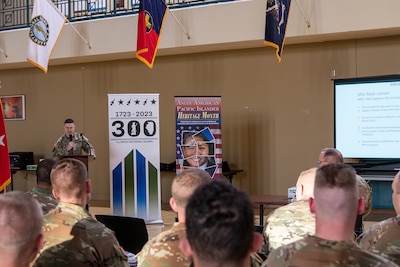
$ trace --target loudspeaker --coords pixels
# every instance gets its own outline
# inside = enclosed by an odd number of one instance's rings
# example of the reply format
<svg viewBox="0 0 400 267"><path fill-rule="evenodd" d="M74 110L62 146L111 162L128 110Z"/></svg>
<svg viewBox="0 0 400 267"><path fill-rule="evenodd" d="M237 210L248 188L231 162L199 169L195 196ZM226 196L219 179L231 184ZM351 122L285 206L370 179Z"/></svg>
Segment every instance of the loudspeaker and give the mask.
<svg viewBox="0 0 400 267"><path fill-rule="evenodd" d="M26 170L27 166L27 165L31 165L34 164L34 157L33 152L11 152L10 154L9 152L10 162L10 166L11 170Z"/></svg>

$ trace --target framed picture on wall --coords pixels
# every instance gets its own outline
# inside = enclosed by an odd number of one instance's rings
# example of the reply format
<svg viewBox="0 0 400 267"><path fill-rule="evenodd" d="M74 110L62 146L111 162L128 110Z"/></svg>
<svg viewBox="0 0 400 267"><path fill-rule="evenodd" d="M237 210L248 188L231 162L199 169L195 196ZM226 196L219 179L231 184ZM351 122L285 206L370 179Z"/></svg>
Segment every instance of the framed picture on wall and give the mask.
<svg viewBox="0 0 400 267"><path fill-rule="evenodd" d="M12 95L8 96L0 96L0 99L2 103L3 111L3 116L4 120L25 120L25 96L23 95Z"/></svg>

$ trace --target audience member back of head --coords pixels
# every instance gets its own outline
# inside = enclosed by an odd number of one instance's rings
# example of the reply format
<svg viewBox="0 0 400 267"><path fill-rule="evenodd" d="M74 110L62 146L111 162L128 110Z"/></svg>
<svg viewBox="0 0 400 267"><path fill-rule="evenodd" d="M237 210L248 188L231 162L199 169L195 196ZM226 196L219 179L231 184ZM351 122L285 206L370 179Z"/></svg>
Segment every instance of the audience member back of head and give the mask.
<svg viewBox="0 0 400 267"><path fill-rule="evenodd" d="M190 198L186 210L187 239L182 240L180 246L185 255L189 255L193 257L194 266L199 267L227 266L244 267L250 266L250 255L254 252L258 250L262 243L262 236L258 233L254 232L254 220L253 207L247 195L228 183L223 181L216 180L197 188Z"/></svg>

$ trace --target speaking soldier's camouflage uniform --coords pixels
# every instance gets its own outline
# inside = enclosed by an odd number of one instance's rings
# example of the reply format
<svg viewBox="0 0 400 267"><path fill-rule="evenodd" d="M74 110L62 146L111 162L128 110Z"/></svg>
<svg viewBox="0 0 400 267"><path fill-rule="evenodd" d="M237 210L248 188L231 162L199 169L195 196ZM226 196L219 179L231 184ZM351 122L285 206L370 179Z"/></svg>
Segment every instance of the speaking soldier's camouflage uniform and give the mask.
<svg viewBox="0 0 400 267"><path fill-rule="evenodd" d="M71 152L67 150L68 143L70 142L70 138L64 134L57 141L54 146L53 151L53 156L54 158L58 158L61 156L65 156L82 155L82 150L86 152L89 156L95 155L95 151L93 146L90 143L87 137L86 137L82 134L76 133L72 136L72 140L74 143L74 147Z"/></svg>
<svg viewBox="0 0 400 267"><path fill-rule="evenodd" d="M34 265L35 267L44 266L72 266L76 267L85 266L95 266L128 267L127 256L119 244L115 236L113 231L107 228L101 223L96 220L81 206L63 202L59 202L57 207L44 216L43 235L44 233L44 244L39 256Z"/></svg>
<svg viewBox="0 0 400 267"><path fill-rule="evenodd" d="M400 266L400 214L396 217L390 218L373 225L365 232L359 237L359 244L362 248L377 254L387 257Z"/></svg>
<svg viewBox="0 0 400 267"><path fill-rule="evenodd" d="M191 262L191 258L187 257L183 254L179 248L179 243L181 239L186 237L186 230L185 223L175 223L170 229L161 233L157 236L147 242L137 256L138 258L138 267L181 267L179 266L186 267L190 266Z"/></svg>
<svg viewBox="0 0 400 267"><path fill-rule="evenodd" d="M345 266L364 267L375 267L377 266L394 267L398 265L385 258L362 249L353 241L332 241L319 238L315 236L307 235L305 238L280 247L272 251L269 255L267 261L264 262L262 266L274 267L293 266L322 267L341 267Z"/></svg>
<svg viewBox="0 0 400 267"><path fill-rule="evenodd" d="M30 194L36 199L37 199L42 209L43 214L47 214L48 212L56 207L58 202L57 201L54 197L51 191L42 188L36 187L34 187L31 191L27 192Z"/></svg>

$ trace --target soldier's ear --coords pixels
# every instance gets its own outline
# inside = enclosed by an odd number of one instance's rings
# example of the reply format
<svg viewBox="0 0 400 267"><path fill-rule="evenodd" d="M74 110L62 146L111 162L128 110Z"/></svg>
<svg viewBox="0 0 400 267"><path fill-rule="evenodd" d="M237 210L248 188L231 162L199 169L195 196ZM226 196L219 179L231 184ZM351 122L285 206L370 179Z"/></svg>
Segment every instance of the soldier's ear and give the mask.
<svg viewBox="0 0 400 267"><path fill-rule="evenodd" d="M53 187L52 189L52 193L55 199L58 200L59 200L59 198L55 190L54 189Z"/></svg>
<svg viewBox="0 0 400 267"><path fill-rule="evenodd" d="M311 213L315 213L315 201L313 197L310 197L309 200L309 205L310 211Z"/></svg>
<svg viewBox="0 0 400 267"><path fill-rule="evenodd" d="M358 200L358 215L360 215L364 213L365 209L365 201L363 197L360 197Z"/></svg>
<svg viewBox="0 0 400 267"><path fill-rule="evenodd" d="M183 254L187 257L191 257L193 256L193 252L189 243L188 239L186 238L182 238L179 243L179 247Z"/></svg>
<svg viewBox="0 0 400 267"><path fill-rule="evenodd" d="M260 249L262 245L264 240L262 235L260 233L256 232L255 231L253 239L252 250L251 252L256 252L260 250L258 249Z"/></svg>
<svg viewBox="0 0 400 267"><path fill-rule="evenodd" d="M169 203L172 210L177 213L178 211L176 204L176 203L173 197L171 197Z"/></svg>

